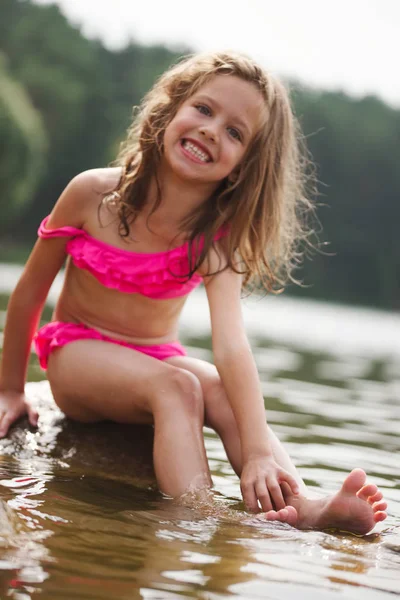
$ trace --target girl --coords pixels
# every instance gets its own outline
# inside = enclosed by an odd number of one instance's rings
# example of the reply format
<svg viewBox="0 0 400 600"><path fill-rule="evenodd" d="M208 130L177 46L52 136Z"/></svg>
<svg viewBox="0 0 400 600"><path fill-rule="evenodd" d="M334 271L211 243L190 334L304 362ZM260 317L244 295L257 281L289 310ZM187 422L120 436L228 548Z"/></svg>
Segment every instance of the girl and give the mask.
<svg viewBox="0 0 400 600"><path fill-rule="evenodd" d="M263 284L269 292L282 286L298 257L297 242L308 235L297 216L311 204L303 195L304 175L296 138L295 122L284 87L247 57L226 53L190 57L165 73L146 96L115 167L88 171L73 178L39 229L39 238L9 304L0 381L0 434L5 436L10 424L26 412L33 425L38 419L23 391L30 347L50 285L68 255L65 283L51 322L36 333L35 344L40 363L47 373L56 404L68 417L85 422L108 420L126 423L154 423L154 467L160 490L173 497L210 488L211 482L202 433L203 424L213 428L221 438L233 468L240 477L244 502L251 511L258 512L260 505L268 520L278 519L300 527L338 527L364 534L386 517L383 496L374 485L365 485L365 472L354 470L334 497L314 500L306 498L306 489L291 460L266 423L264 405L256 369L241 318L240 298L242 286ZM187 296L203 280L210 308L215 366L189 357L177 339L178 318Z"/></svg>

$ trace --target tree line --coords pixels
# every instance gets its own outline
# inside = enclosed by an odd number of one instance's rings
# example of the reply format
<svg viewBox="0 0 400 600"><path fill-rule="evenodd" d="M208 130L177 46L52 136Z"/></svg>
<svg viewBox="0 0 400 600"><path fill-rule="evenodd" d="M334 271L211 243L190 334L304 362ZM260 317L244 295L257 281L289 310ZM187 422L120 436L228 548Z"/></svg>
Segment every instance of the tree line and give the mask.
<svg viewBox="0 0 400 600"><path fill-rule="evenodd" d="M109 50L98 40L89 40L65 19L56 5L38 6L27 0L1 0L0 42L0 250L11 244L32 244L38 223L51 209L56 199L69 180L80 171L108 164L114 158L131 120L133 106L138 104L155 79L176 59L189 52L188 48L170 49L163 46L143 46L133 42L117 52ZM400 113L372 95L358 100L339 92L317 91L289 81L295 111L299 119L317 170L318 184L318 216L321 222L320 247L304 265L297 275L304 281L304 287L289 286L289 293L343 302L363 304L391 309L400 308L400 243L397 227L400 222L400 171L397 166L397 156L400 140Z"/></svg>

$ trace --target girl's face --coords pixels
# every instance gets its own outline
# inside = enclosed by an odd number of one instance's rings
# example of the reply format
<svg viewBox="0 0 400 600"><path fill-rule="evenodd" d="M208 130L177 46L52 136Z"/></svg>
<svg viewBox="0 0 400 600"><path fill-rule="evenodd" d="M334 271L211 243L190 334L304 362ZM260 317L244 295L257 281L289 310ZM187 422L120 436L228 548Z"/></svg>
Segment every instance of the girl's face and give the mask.
<svg viewBox="0 0 400 600"><path fill-rule="evenodd" d="M211 190L232 173L242 160L252 140L265 118L265 110L262 95L253 84L231 75L217 75L203 86L181 105L176 114L165 130L164 139L164 152L162 160L164 166L172 170L179 178L199 184L209 184Z"/></svg>

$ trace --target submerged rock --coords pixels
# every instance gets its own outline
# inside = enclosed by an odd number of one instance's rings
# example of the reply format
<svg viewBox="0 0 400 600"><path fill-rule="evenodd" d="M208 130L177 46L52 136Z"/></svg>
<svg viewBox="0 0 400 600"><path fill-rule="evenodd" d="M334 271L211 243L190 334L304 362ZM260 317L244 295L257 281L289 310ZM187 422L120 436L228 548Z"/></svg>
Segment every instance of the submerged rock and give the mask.
<svg viewBox="0 0 400 600"><path fill-rule="evenodd" d="M39 412L38 428L33 428L25 417L12 427L7 438L0 440L0 466L6 467L1 477L28 474L35 472L39 474L52 474L59 469L72 469L75 475L80 472L85 475L100 477L104 479L117 479L142 487L155 486L155 482L152 464L153 430L152 426L126 425L109 422L86 424L75 422L65 417L55 404L47 381L26 384L26 393Z"/></svg>

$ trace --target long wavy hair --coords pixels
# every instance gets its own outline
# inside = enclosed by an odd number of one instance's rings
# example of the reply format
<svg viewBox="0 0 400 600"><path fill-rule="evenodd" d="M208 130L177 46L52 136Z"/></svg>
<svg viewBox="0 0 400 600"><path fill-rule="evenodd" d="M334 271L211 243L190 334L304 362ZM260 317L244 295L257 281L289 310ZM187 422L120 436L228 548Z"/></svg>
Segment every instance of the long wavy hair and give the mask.
<svg viewBox="0 0 400 600"><path fill-rule="evenodd" d="M288 280L298 283L293 276L293 269L300 263L314 233L309 225L307 215L313 214L313 205L307 190L314 191L313 171L299 126L292 110L287 90L282 83L245 55L227 52L188 56L164 73L143 99L116 160L113 164L122 167L122 175L116 188L104 199L116 203L119 220L119 232L122 237L129 236L131 226L147 201L150 184L156 176L162 155L164 132L182 104L212 78L218 75L232 75L251 83L258 89L264 100L268 117L250 144L233 181L227 178L221 182L214 194L181 223L180 232L187 232L189 279L206 259L215 236L222 226L230 229L225 246L226 256L223 268L230 268L243 275L243 285L249 290L262 287L269 292L280 292ZM162 188L156 178L158 197L151 209L152 214L162 202Z"/></svg>

